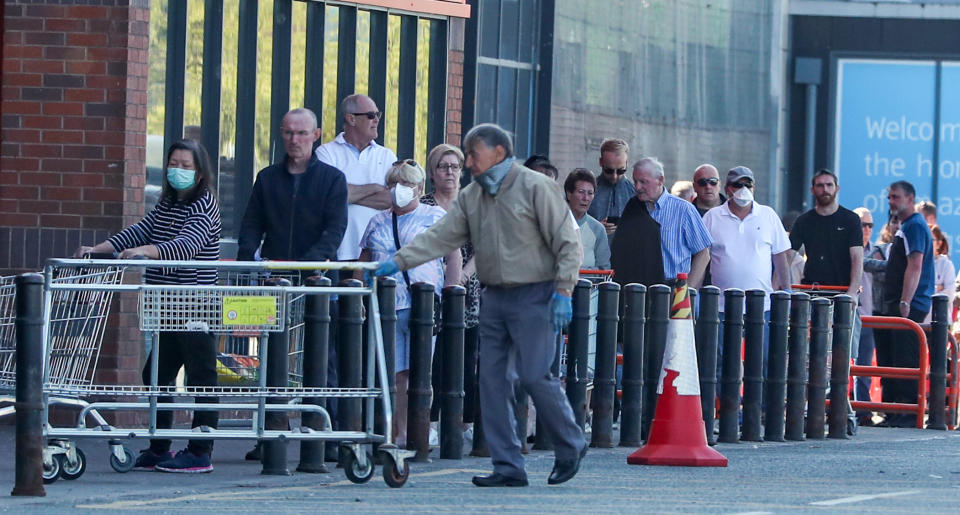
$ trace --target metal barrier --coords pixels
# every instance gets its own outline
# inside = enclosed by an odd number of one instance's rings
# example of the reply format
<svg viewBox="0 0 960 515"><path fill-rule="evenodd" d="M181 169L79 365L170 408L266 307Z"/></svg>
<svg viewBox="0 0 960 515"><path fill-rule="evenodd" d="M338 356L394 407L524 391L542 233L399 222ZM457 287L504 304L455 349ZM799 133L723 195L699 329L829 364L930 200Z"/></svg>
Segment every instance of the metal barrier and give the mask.
<svg viewBox="0 0 960 515"><path fill-rule="evenodd" d="M743 416L740 439L744 441L762 441L761 432L761 420L764 379L764 302L766 295L765 290L751 289L745 292L744 343L745 349L743 367L743 391L742 408Z"/></svg>
<svg viewBox="0 0 960 515"><path fill-rule="evenodd" d="M443 289L442 316L443 328L441 332L444 359L441 368L440 459L462 459L463 432L462 432L464 389L463 381L464 373L464 332L465 328L464 311L466 289L461 286L448 286Z"/></svg>
<svg viewBox="0 0 960 515"><path fill-rule="evenodd" d="M741 354L744 301L744 291L737 289L729 289L724 292L725 299L723 329L721 383L719 419L719 431L718 442L729 443L739 443L739 416L741 373Z"/></svg>
<svg viewBox="0 0 960 515"><path fill-rule="evenodd" d="M616 392L617 330L619 319L619 308L620 286L612 282L605 282L599 285L599 306L597 318L597 329L594 388L591 401L593 410L591 442L590 447L613 447L613 411Z"/></svg>
<svg viewBox="0 0 960 515"><path fill-rule="evenodd" d="M23 346L38 345L45 350L42 383L28 377L17 383L17 388L41 389L45 398L56 396L143 396L147 402L93 402L81 409L76 427L53 427L48 425L46 409L42 413L46 438L68 442L74 438L160 438L294 440L340 441L347 477L354 482L366 482L372 477L374 467L367 445L381 442L379 453L384 464L384 480L391 486L400 486L406 481L409 469L405 461L411 454L393 446L391 432L374 433L373 399L381 398L386 427L390 427L392 416L389 389L375 386L388 384L377 309L365 318L348 301L347 318L359 324L345 331L353 337L345 348L360 347L360 328L365 323L370 335L367 352L371 357L370 372L363 384L354 384L358 373L344 382L354 386L337 388L294 386L267 386L266 368L271 360L287 362L287 347L281 346L282 353L269 356L270 340L265 336L286 330L288 298L292 295L339 295L343 306L345 299L369 298L371 306L377 306L375 289L354 283L341 287L277 286L192 286L113 284L70 284L55 281L62 271L86 267L159 268L202 268L231 271L254 270L362 270L369 274L378 263L286 262L214 262L142 260L76 260L57 259L48 261L44 271L43 333L40 341L20 342ZM140 327L153 335L151 385L80 385L58 382L52 372L49 345L44 349L51 322L51 300L62 291L103 291L136 293L139 298ZM223 334L239 330L261 333L259 386L177 387L157 384L157 340L160 331L200 331ZM160 429L156 426L157 410L206 409L254 411L256 424L248 430L206 428L199 432L177 429ZM118 411L147 411L151 421L147 428L118 428L103 424L93 428L85 428L84 419L94 409ZM353 399L354 409L347 409L346 427L360 423L359 428L332 431L328 412L322 406L290 403L269 404L267 399L321 398ZM321 417L323 430L314 430L308 427L271 429L265 426L268 412L313 412ZM158 398L172 395L225 397L237 400L214 405L189 402L158 403ZM118 472L132 468L132 453L121 447L120 456L111 455L111 463ZM287 382L286 373L279 380L273 372L272 379L278 384ZM37 313L22 313L26 318Z"/></svg>
<svg viewBox="0 0 960 515"><path fill-rule="evenodd" d="M695 327L695 334L702 409L706 437L708 444L715 444L714 428L716 415L716 405L715 400L717 392L717 368L719 320L718 316L720 289L714 286L706 286L699 291L699 304L698 315Z"/></svg>
<svg viewBox="0 0 960 515"><path fill-rule="evenodd" d="M643 284L627 284L624 289L623 352L622 361L623 367L620 436L620 446L634 448L640 445L640 428L642 404L642 389L644 373L643 367L646 288Z"/></svg>

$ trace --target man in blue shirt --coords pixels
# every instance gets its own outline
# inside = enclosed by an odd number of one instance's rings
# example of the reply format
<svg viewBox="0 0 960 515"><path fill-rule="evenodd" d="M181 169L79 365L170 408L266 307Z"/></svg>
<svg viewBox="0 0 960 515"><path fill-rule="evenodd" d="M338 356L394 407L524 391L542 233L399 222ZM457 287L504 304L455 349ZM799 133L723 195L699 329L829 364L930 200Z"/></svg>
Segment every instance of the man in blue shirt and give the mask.
<svg viewBox="0 0 960 515"><path fill-rule="evenodd" d="M710 259L709 250L712 240L698 212L692 203L680 199L665 191L663 166L656 158L647 157L638 161L632 169L636 195L627 204L616 234L626 236L619 239L615 236L611 247L611 261L615 272L614 279L622 284L636 282L647 285L662 283L672 284L679 273L687 273L689 286L697 289L701 286L705 268Z"/></svg>
<svg viewBox="0 0 960 515"><path fill-rule="evenodd" d="M931 308L935 277L932 234L921 215L915 211L915 189L908 181L896 181L888 189L888 201L891 214L902 220L901 228L896 234L888 259L881 306L876 307L881 315L903 317L921 323ZM917 336L911 331L877 330L874 333L878 366L917 368L919 363L919 344ZM882 378L881 382L883 389L883 402L915 403L917 398L917 380ZM916 414L889 414L883 425L894 427L916 427Z"/></svg>

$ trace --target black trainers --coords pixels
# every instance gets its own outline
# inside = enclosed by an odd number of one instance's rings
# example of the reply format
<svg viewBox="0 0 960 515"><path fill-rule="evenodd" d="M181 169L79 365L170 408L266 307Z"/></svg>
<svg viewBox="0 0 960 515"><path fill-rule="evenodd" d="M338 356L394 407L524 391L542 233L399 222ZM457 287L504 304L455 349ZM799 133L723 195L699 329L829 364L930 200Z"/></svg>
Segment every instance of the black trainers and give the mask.
<svg viewBox="0 0 960 515"><path fill-rule="evenodd" d="M148 470L154 470L156 465L162 462L170 460L174 457L173 453L169 451L161 454L156 454L149 449L143 449L136 460L134 466L135 469Z"/></svg>
<svg viewBox="0 0 960 515"><path fill-rule="evenodd" d="M178 452L174 458L157 464L155 470L164 472L177 473L207 473L213 470L209 454L197 455L187 450L183 450Z"/></svg>

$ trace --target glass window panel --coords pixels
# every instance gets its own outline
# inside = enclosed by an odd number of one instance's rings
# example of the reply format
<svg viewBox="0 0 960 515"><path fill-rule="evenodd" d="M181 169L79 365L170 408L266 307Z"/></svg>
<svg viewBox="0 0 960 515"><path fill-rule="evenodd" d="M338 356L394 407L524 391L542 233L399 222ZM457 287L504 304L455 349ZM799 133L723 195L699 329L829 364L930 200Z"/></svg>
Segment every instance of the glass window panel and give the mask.
<svg viewBox="0 0 960 515"><path fill-rule="evenodd" d="M480 40L479 45L479 56L496 58L498 55L498 49L500 25L500 0L483 0L480 4L479 29L478 31Z"/></svg>
<svg viewBox="0 0 960 515"><path fill-rule="evenodd" d="M519 37L518 60L522 62L534 62L539 34L540 23L538 18L540 10L539 8L540 0L525 0L520 2L519 31Z"/></svg>
<svg viewBox="0 0 960 515"><path fill-rule="evenodd" d="M534 85L533 76L533 72L529 70L518 70L517 95L517 106L519 106L517 114L515 145L515 155L526 157L531 154L532 134L532 122L533 114L535 109L533 89Z"/></svg>
<svg viewBox="0 0 960 515"><path fill-rule="evenodd" d="M497 123L506 130L513 132L516 126L517 92L516 88L517 82L517 70L512 68L501 67L499 71L497 95Z"/></svg>
<svg viewBox="0 0 960 515"><path fill-rule="evenodd" d="M496 101L497 97L497 68L493 66L482 64L478 64L477 76L476 111L476 123L498 122L497 117Z"/></svg>
<svg viewBox="0 0 960 515"><path fill-rule="evenodd" d="M502 0L502 8L499 20L501 25L500 30L500 47L499 56L501 59L518 60L518 46L520 29L520 9L518 0ZM530 27L524 27L524 30L529 31Z"/></svg>

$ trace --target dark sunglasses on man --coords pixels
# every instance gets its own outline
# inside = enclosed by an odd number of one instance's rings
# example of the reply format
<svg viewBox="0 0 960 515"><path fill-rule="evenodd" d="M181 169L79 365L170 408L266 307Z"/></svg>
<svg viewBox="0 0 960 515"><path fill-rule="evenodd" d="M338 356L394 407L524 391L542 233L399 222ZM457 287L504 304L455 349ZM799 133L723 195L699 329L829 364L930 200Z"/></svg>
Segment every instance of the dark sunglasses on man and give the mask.
<svg viewBox="0 0 960 515"><path fill-rule="evenodd" d="M709 185L715 186L719 184L719 178L712 177L710 178L701 178L696 181L699 186L702 187Z"/></svg>
<svg viewBox="0 0 960 515"><path fill-rule="evenodd" d="M355 116L366 116L369 120L380 119L382 116L382 112L378 111L368 111L370 112L354 113L349 113Z"/></svg>
<svg viewBox="0 0 960 515"><path fill-rule="evenodd" d="M747 180L745 181L737 181L739 182L729 184L730 187L735 190L738 190L744 187L751 189L753 189L754 185L752 181Z"/></svg>
<svg viewBox="0 0 960 515"><path fill-rule="evenodd" d="M604 174L608 174L612 175L614 174L619 175L623 175L625 174L627 170L625 167L616 169L612 168L608 168L604 167L602 170Z"/></svg>

